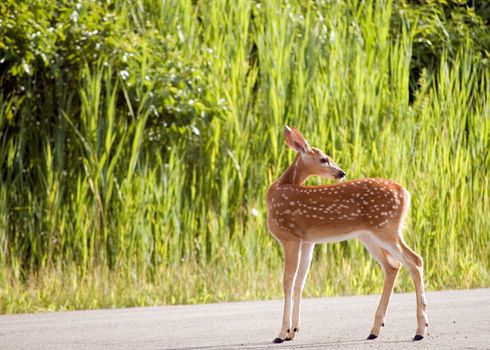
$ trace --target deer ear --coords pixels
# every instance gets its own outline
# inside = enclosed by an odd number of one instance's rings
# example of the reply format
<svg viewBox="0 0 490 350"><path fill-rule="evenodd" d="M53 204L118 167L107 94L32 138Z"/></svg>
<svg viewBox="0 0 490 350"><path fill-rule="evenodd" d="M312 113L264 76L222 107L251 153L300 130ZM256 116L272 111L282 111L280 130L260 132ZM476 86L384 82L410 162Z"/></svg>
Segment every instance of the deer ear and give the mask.
<svg viewBox="0 0 490 350"><path fill-rule="evenodd" d="M287 144L289 147L297 152L304 154L308 152L309 150L309 146L307 142L301 133L295 128L289 128L286 124L285 129L285 140Z"/></svg>

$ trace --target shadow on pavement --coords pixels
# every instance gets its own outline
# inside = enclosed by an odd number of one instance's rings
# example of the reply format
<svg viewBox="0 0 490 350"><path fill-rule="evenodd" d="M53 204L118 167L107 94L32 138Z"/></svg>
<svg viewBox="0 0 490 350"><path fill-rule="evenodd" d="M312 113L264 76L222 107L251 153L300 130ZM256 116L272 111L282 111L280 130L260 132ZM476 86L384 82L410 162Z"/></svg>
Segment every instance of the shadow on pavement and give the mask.
<svg viewBox="0 0 490 350"><path fill-rule="evenodd" d="M412 340L404 340L382 341L381 340L369 341L364 339L362 340L346 340L342 341L338 340L333 340L328 342L310 343L304 343L286 342L279 344L272 344L272 342L251 343L247 343L224 345L202 346L170 348L162 348L158 350L215 350L249 349L253 350L274 349L294 348L295 349L319 349L331 347L343 347L350 348L360 346L364 347L368 345L376 347L376 343L387 344L401 344L412 343Z"/></svg>

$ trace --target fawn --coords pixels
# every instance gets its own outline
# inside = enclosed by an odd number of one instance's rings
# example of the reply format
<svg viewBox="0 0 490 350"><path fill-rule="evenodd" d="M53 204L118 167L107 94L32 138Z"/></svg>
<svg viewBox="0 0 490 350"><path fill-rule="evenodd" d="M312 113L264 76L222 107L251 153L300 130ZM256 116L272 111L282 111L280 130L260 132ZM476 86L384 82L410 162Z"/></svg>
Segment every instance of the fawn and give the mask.
<svg viewBox="0 0 490 350"><path fill-rule="evenodd" d="M317 186L303 186L302 184L309 176L319 176L331 179L344 179L345 172L329 157L318 148L310 147L299 130L285 126L285 139L288 146L298 153L295 160L279 178L269 188L266 196L268 216L268 226L271 233L281 244L284 250L285 266L283 279L284 297L284 307L282 325L278 337L274 339L273 343L281 343L285 340L292 340L299 330L301 295L312 257L313 250L316 243L335 242L357 238L381 266L384 272L384 285L382 295L375 316L371 332L367 339L376 339L384 325L385 316L398 272L403 263L408 269L415 285L416 299L417 323L416 334L413 340L421 340L424 336L427 325L426 305L423 278L423 259L407 246L402 235L402 228L410 206L410 197L406 189L393 181L375 178L370 178ZM294 306L292 310L292 299L294 295Z"/></svg>

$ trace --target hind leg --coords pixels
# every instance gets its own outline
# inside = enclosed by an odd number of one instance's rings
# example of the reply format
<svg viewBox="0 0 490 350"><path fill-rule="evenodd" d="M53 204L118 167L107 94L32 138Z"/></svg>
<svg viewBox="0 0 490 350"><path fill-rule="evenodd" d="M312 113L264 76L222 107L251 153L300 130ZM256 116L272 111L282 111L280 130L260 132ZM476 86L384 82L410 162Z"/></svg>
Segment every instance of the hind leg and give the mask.
<svg viewBox="0 0 490 350"><path fill-rule="evenodd" d="M409 269L415 286L417 303L417 328L414 340L420 340L424 337L426 328L428 325L426 306L426 301L423 276L423 259L410 248L402 240L400 244L402 249L404 259L407 261L407 266Z"/></svg>
<svg viewBox="0 0 490 350"><path fill-rule="evenodd" d="M425 335L425 331L428 324L423 276L423 259L406 245L406 244L401 237L398 242L386 245L386 249L406 266L410 273L414 283L416 295L417 317L417 325L416 334L413 340L421 340Z"/></svg>
<svg viewBox="0 0 490 350"><path fill-rule="evenodd" d="M384 285L382 295L378 307L376 311L374 320L370 335L368 336L367 340L375 339L379 336L381 329L384 325L385 318L388 306L393 289L401 264L389 254L389 252L381 247L370 237L366 235L359 238L361 242L380 265L382 267L384 274Z"/></svg>

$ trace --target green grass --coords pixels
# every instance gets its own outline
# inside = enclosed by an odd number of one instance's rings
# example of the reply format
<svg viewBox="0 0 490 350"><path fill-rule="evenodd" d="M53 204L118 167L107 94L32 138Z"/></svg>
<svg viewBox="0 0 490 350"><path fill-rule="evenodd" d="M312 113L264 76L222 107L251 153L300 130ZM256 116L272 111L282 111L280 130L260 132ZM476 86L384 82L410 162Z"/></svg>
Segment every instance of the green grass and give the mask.
<svg viewBox="0 0 490 350"><path fill-rule="evenodd" d="M122 28L128 28L133 41L119 44L128 50L127 79L123 76L120 56L104 54L82 66L75 88L55 92L56 108L45 111L22 94L0 95L0 161L3 169L0 188L0 313L69 309L281 298L282 251L266 228L265 193L269 184L283 172L294 156L283 143L282 131L285 123L298 127L313 145L323 148L346 172L348 179L372 176L390 178L402 183L413 197L405 235L409 245L424 257L427 289L489 287L490 276L490 72L468 41L454 57L442 56L437 71L423 71L413 103L409 101L410 63L416 25L406 26L396 39L389 36L392 1L328 1L200 1L154 1L116 2L113 9ZM382 292L382 271L359 243L353 241L317 246L305 293L307 297ZM187 74L195 85L189 91L164 84L171 74ZM413 291L410 276L404 271L397 282L396 291ZM173 114L177 120L167 129L158 128ZM192 115L192 128L183 126L186 116ZM160 112L166 102L174 109ZM171 42L171 53L161 54ZM46 117L55 123L43 124Z"/></svg>

